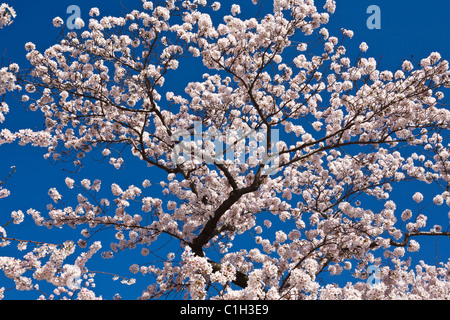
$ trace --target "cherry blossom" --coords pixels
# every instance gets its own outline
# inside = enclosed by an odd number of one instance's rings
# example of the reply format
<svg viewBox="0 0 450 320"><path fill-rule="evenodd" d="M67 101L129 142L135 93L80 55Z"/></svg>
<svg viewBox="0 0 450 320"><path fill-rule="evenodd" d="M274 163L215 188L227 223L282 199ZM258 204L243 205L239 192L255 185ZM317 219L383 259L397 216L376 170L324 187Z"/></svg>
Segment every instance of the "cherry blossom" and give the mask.
<svg viewBox="0 0 450 320"><path fill-rule="evenodd" d="M420 192L416 192L413 196L413 198L412 196L413 200L419 203L423 201L423 196Z"/></svg>
<svg viewBox="0 0 450 320"><path fill-rule="evenodd" d="M44 148L47 160L69 162L80 172L64 179L62 186L48 189L48 207L12 211L11 223L19 225L29 218L39 227L77 230L81 237L54 244L35 239L18 239L8 235L8 223L0 228L0 246L17 246L18 255L0 257L0 269L18 290L38 290L41 282L53 285L52 293L41 295L39 299L99 299L93 277L107 275L129 286L141 281L149 284L138 299L176 298L195 299L442 299L450 297L449 260L430 265L422 261L414 264L412 258L420 256L422 239L427 236L447 238L450 234L447 225L436 225L428 215L429 206L446 217L450 203L448 130L450 115L443 98L450 85L449 63L437 51L417 62L404 60L397 70L384 70L375 58L367 56L368 43L348 45L355 32L343 28L336 34L325 27L336 9L336 1L326 0L322 9L309 0L288 1L274 0L272 11L257 15L261 8L255 5L254 18L243 18L243 4L225 8L219 2L202 0L182 1L167 0L163 6L143 0L142 11L134 10L121 17L102 16L99 8L92 8L89 21L77 20L80 31L66 30L61 18L55 18L52 23L63 32L57 43L41 52L36 43L25 43L30 70L23 71L15 64L0 69L0 94L20 94L19 100L43 122L43 130L1 128L0 144L11 143ZM149 168L129 186L120 181L106 184L102 177L83 177L83 167L89 164L88 155L102 158L114 170L126 169L131 159L141 161ZM142 256L139 261L129 260L128 274L110 273L92 268L97 257L112 262L134 248ZM189 79L180 93L172 83L184 66L192 61L203 65L202 74ZM428 189L408 195L409 207L400 207L395 191L411 181ZM342 285L332 280L351 273L352 281ZM348 54L344 44L360 53L357 59ZM0 118L8 112L8 105L0 105ZM96 238L110 230L108 240ZM0 199L8 195L7 189L0 189ZM81 288L75 279L85 279ZM220 21L211 17L222 12ZM0 298L8 293L0 287ZM154 172L165 176L155 180ZM369 270L376 266L376 278Z"/></svg>
<svg viewBox="0 0 450 320"><path fill-rule="evenodd" d="M16 16L16 13L14 9L10 6L8 4L2 3L0 6L0 29L11 24L12 24L13 20Z"/></svg>

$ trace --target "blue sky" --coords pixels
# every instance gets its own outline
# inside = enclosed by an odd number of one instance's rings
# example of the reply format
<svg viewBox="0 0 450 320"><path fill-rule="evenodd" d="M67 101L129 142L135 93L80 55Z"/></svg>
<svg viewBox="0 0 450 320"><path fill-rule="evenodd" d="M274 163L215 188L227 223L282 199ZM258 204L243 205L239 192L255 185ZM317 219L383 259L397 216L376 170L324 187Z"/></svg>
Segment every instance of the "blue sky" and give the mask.
<svg viewBox="0 0 450 320"><path fill-rule="evenodd" d="M370 46L367 55L381 60L382 68L395 69L400 66L404 58L410 59L412 54L417 61L438 50L445 59L450 59L450 0L399 0L393 1L381 0L337 0L337 8L328 25L331 34L339 34L340 28L352 29L355 33L353 39L347 42L347 50L357 53L360 42L365 41ZM8 174L11 166L15 166L17 171L8 182L6 186L13 194L8 198L0 200L0 226L9 220L11 211L33 208L44 213L46 204L51 202L47 194L49 188L56 187L62 191L66 191L64 180L66 176L73 176L77 182L86 177L93 179L100 178L106 187L116 180L124 186L140 184L144 175L152 175L155 180L154 171L132 160L124 170L116 171L109 165L93 162L77 175L67 173L74 168L69 164L52 164L41 156L45 153L43 149L13 145L2 145L0 149L0 180ZM3 65L13 61L24 67L28 66L25 56L24 44L29 41L34 42L41 51L55 43L59 30L52 26L52 19L59 15L64 21L71 15L65 12L70 5L77 5L81 10L81 15L87 22L90 7L99 7L101 15L120 15L128 10L139 9L140 0L71 0L49 1L10 0L5 2L14 7L18 15L13 24L0 30L0 51L4 52ZM11 109L6 121L0 125L0 129L7 127L12 131L23 128L42 129L42 119L35 114L25 112L21 105L12 99L7 99ZM57 241L65 238L73 231L69 229L47 231L39 228L38 235L30 219L19 227L13 226L7 230L10 236L29 238L37 238L41 241ZM367 19L371 16L366 11L370 5L377 5L381 11L381 29L371 29L367 27ZM449 243L440 240L438 246L439 250L439 260L446 261L450 255ZM130 287L124 297L132 297L135 292L141 293L142 285L134 289ZM107 287L99 291L107 298L111 298L114 289ZM115 265L122 268L123 275L132 276L128 271L129 263ZM223 7L219 12L227 12L232 1L221 1ZM434 238L432 240L428 254L431 261L434 256ZM11 253L10 249L0 248L0 256ZM3 284L4 278L0 277L0 287L4 286L8 287L11 283ZM403 192L410 198L411 190L402 190L399 195ZM97 275L98 287L103 283L101 277ZM239 2L243 7L251 0ZM74 232L74 239L78 239L80 233ZM111 263L109 259L98 264ZM19 297L15 293L11 293L11 297ZM318 5L324 1L315 1Z"/></svg>

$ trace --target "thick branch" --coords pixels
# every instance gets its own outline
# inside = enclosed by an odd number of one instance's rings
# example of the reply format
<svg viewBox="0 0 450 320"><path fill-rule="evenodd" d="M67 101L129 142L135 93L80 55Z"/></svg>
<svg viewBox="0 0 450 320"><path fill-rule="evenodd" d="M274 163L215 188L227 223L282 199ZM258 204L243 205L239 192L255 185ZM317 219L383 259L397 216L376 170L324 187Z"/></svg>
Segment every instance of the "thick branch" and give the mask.
<svg viewBox="0 0 450 320"><path fill-rule="evenodd" d="M228 199L223 202L215 211L213 216L205 225L203 229L197 237L192 241L191 247L194 253L199 256L203 257L204 255L202 248L214 235L219 220L228 209L235 203L239 200L242 195L238 190L238 192L232 191Z"/></svg>
<svg viewBox="0 0 450 320"><path fill-rule="evenodd" d="M422 232L418 231L414 232L405 233L405 236L402 242L397 242L391 239L390 240L390 245L397 247L403 247L407 246L409 241L411 237L418 236L446 236L450 237L450 232L430 232L432 231L427 232L423 231L424 232Z"/></svg>
<svg viewBox="0 0 450 320"><path fill-rule="evenodd" d="M224 215L226 211L230 209L232 205L236 203L242 196L248 193L255 191L259 188L259 175L256 175L253 184L245 188L240 189L236 191L232 191L227 199L216 209L212 218L208 220L203 229L200 233L192 242L191 247L194 253L199 256L204 257L204 254L202 249L204 245L206 245L210 239L214 237L217 233L216 229L220 218Z"/></svg>

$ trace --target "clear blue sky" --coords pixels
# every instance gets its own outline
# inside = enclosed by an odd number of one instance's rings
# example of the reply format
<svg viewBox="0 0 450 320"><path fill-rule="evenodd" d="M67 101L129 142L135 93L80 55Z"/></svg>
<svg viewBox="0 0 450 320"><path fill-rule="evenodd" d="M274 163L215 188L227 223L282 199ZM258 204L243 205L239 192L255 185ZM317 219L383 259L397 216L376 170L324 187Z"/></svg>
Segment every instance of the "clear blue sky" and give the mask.
<svg viewBox="0 0 450 320"><path fill-rule="evenodd" d="M378 60L382 57L382 68L395 69L400 66L404 58L410 59L412 54L419 61L434 51L440 52L444 59L450 59L450 0L394 0L337 0L337 8L328 25L331 34L338 35L341 27L355 31L355 36L347 45L347 50L357 52L360 42L365 41L370 46L366 56L373 56ZM11 211L20 209L25 212L29 207L45 213L45 205L50 202L47 192L52 187L57 187L62 193L66 191L64 180L66 176L73 176L78 182L83 178L100 178L106 187L116 180L121 181L121 185L126 186L133 184L139 185L146 174L154 176L154 171L138 164L127 171L116 171L108 165L93 163L91 167L87 167L78 175L72 175L62 169L73 170L70 164L53 165L42 157L45 152L43 149L13 145L2 145L0 149L0 180L8 174L11 166L16 166L17 171L8 182L6 186L13 194L8 198L0 200L0 226L9 220ZM24 44L29 41L34 42L41 51L55 43L59 30L52 26L52 19L58 15L65 20L71 15L65 12L70 5L80 6L82 18L87 22L90 7L99 7L101 15L120 15L128 10L139 9L140 0L69 0L49 1L11 0L5 2L14 7L18 15L13 24L0 30L0 49L4 55L3 66L9 61L15 62L24 67L28 66L25 56ZM31 113L26 113L18 103L9 98L11 112L6 116L7 121L0 125L0 129L6 127L12 130L25 128L42 129L42 119ZM43 228L36 234L29 216L28 223L7 229L10 236L52 241L56 242L72 232L69 228L62 231L53 230L49 236ZM378 5L381 10L381 29L369 30L366 23L370 15L366 11L370 5ZM446 261L450 255L449 242L439 241L439 260ZM99 291L109 300L115 291L109 287ZM122 268L124 275L133 276L128 270L129 263L115 265ZM223 7L219 12L227 12L232 1L220 1ZM141 292L143 286L136 286L136 290L129 287L131 299L134 291ZM0 248L0 255L10 254L10 249ZM4 278L0 277L0 287L11 285L3 283ZM251 0L239 1L242 7ZM74 232L74 239L78 239L80 233ZM97 276L98 286L102 283L101 277ZM434 252L429 251L431 260L434 256ZM110 259L99 264L112 263ZM324 1L316 1L317 6ZM429 249L434 250L433 244Z"/></svg>

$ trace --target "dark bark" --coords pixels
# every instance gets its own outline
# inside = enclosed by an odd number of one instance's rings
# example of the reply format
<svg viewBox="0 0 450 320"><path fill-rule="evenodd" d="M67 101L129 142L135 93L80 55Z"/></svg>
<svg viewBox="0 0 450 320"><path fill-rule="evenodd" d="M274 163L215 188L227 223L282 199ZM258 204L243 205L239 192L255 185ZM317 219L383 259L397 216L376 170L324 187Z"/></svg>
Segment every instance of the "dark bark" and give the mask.
<svg viewBox="0 0 450 320"><path fill-rule="evenodd" d="M192 242L190 246L192 250L197 256L204 257L203 246L207 244L213 237L223 231L233 229L228 226L225 228L218 228L219 219L231 208L231 206L238 202L241 197L246 194L258 190L260 183L259 179L260 175L258 172L253 183L248 187L232 191L227 199L215 210L214 214L210 220L208 220L204 227L197 237ZM248 279L247 275L237 270L236 275L236 279L231 282L240 287L245 288L247 285ZM220 271L221 267L220 263L210 261L214 272Z"/></svg>

